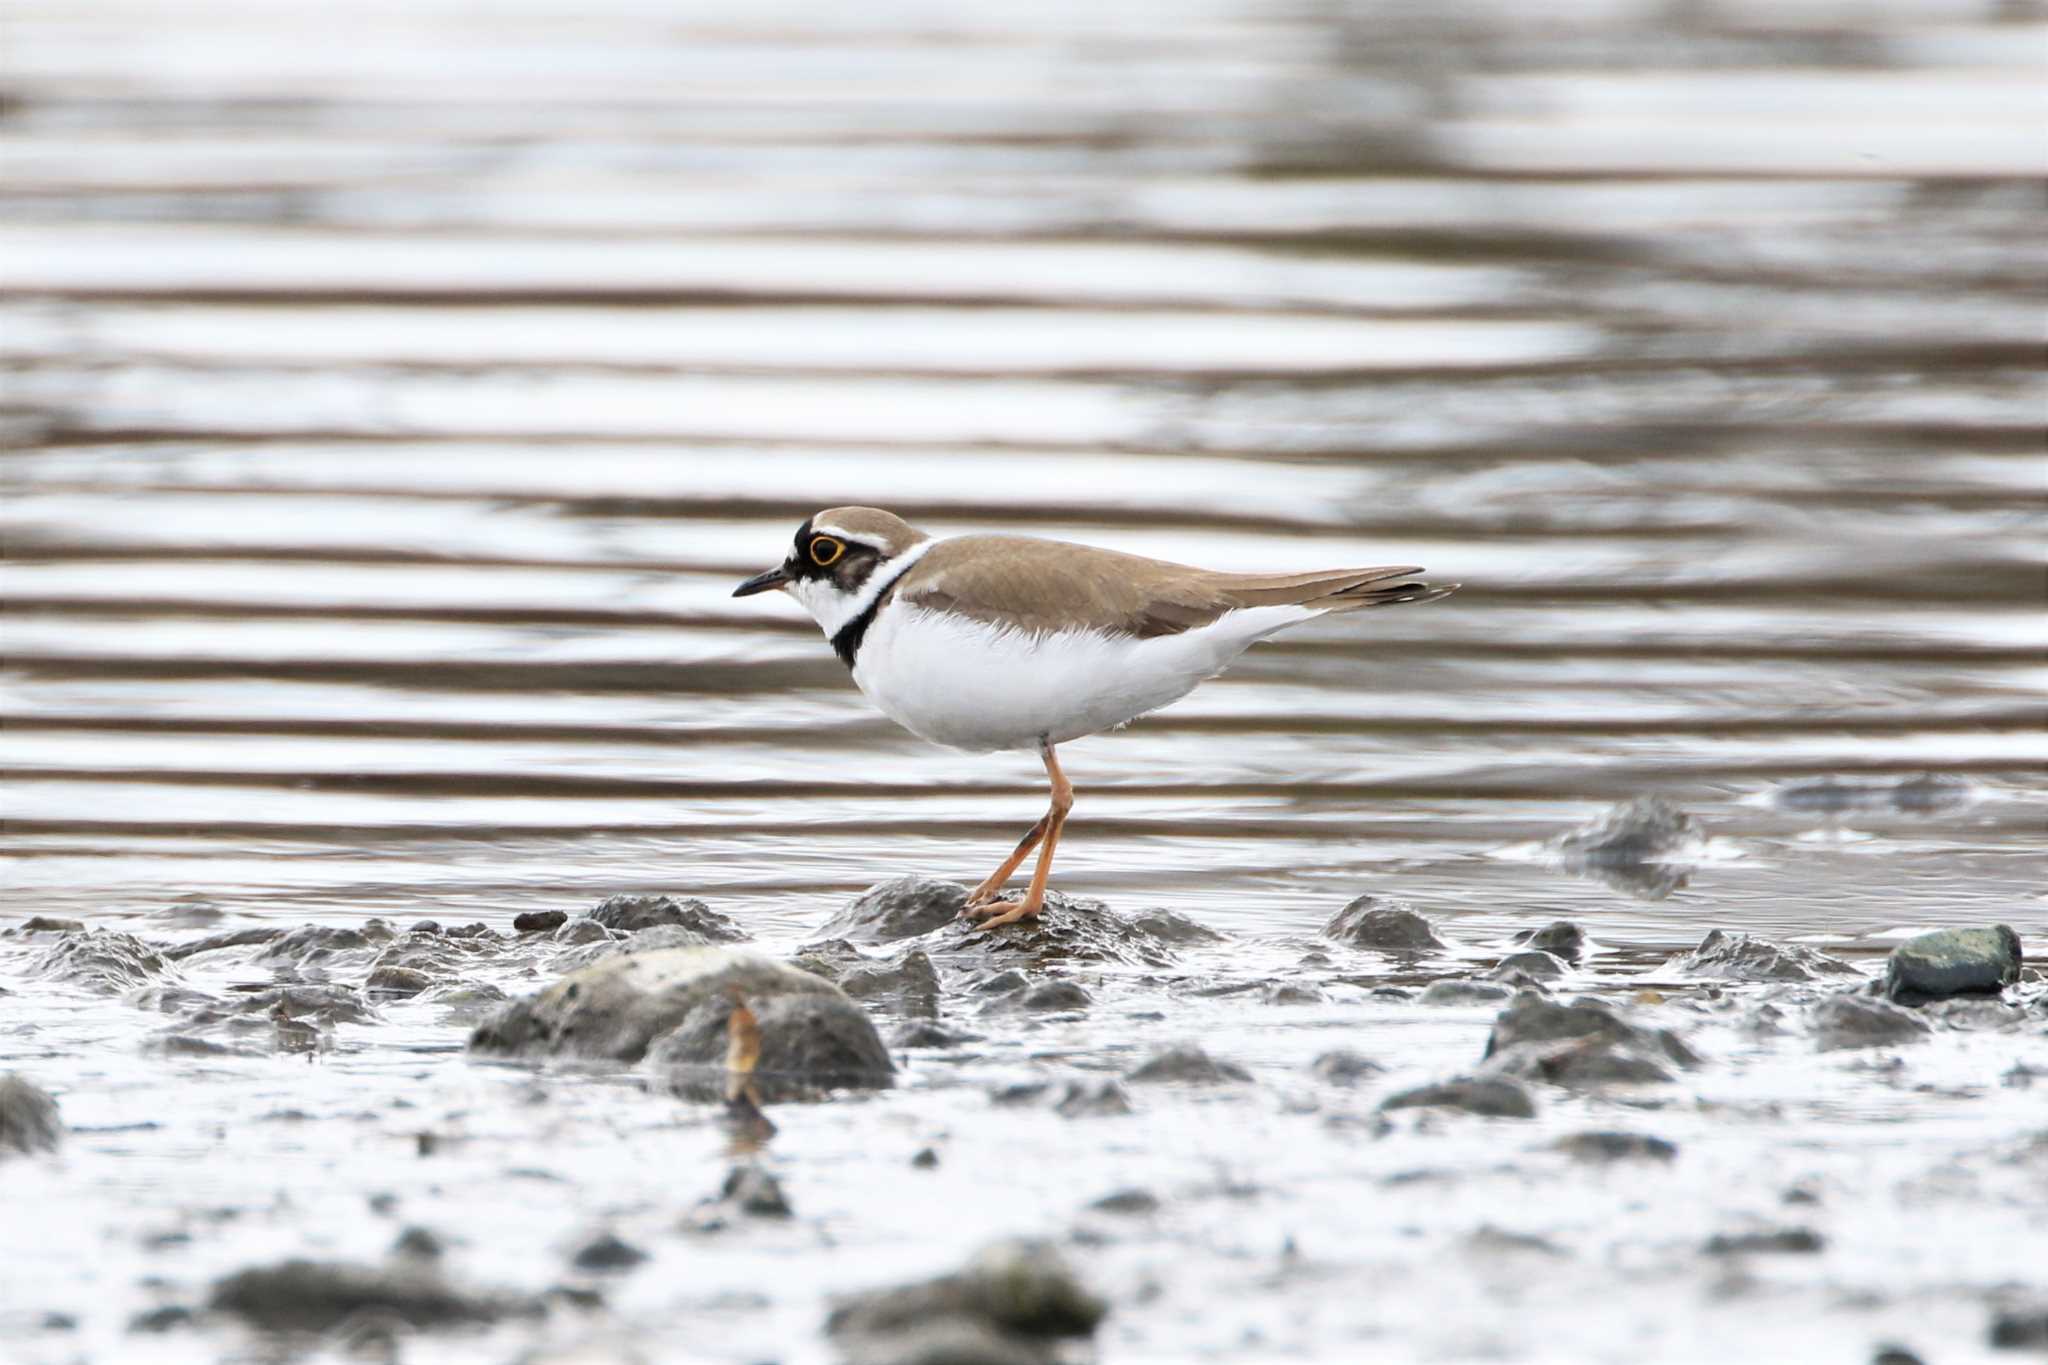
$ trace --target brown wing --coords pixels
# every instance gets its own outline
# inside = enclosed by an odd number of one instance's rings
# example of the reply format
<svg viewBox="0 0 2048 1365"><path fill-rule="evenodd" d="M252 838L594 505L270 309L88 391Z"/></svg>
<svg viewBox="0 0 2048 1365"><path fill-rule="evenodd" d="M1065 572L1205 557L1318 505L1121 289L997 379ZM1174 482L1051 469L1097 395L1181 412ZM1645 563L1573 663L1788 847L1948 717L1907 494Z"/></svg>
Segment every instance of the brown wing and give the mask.
<svg viewBox="0 0 2048 1365"><path fill-rule="evenodd" d="M1035 632L1049 632L1080 627L1144 638L1175 634L1209 624L1232 611L1249 607L1299 604L1334 610L1415 600L1443 594L1418 583L1382 586L1418 571L1401 566L1289 574L1227 574L1081 545L1011 536L972 536L943 541L930 550L897 587L896 594L908 603Z"/></svg>

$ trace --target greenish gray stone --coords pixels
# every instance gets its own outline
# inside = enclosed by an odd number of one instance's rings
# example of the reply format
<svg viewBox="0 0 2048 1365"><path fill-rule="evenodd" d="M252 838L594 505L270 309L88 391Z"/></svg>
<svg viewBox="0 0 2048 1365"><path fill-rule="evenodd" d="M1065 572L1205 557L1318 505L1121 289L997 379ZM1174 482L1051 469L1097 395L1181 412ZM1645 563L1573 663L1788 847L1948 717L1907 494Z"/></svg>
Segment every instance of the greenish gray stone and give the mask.
<svg viewBox="0 0 2048 1365"><path fill-rule="evenodd" d="M1896 947L1888 959L1885 983L1886 997L1900 1004L1915 1005L1960 995L1994 995L2017 980L2024 960L2019 939L2012 927L2000 925L1994 927L1949 929L1921 935Z"/></svg>

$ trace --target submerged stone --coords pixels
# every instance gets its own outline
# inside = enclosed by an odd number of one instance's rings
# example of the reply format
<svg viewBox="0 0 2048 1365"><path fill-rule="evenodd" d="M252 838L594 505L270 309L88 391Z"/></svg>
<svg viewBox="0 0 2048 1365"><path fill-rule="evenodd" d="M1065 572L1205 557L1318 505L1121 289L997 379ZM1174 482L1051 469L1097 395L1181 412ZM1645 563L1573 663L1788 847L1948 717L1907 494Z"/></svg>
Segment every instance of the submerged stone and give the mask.
<svg viewBox="0 0 2048 1365"><path fill-rule="evenodd" d="M540 1312L537 1306L460 1291L414 1261L381 1267L296 1259L243 1270L216 1282L210 1301L211 1308L236 1314L260 1328L275 1331L325 1332L360 1314L388 1314L419 1330L500 1319L508 1315Z"/></svg>
<svg viewBox="0 0 2048 1365"><path fill-rule="evenodd" d="M1029 1343L1091 1336L1108 1312L1106 1302L1085 1288L1051 1243L1017 1238L985 1247L959 1272L920 1282L852 1295L842 1300L828 1315L825 1332L836 1338L898 1338L948 1318L974 1324L1003 1338Z"/></svg>
<svg viewBox="0 0 2048 1365"><path fill-rule="evenodd" d="M1178 963L1178 948L1192 941L1187 926L1194 923L1156 910L1126 916L1099 900L1049 891L1042 916L990 930L981 929L966 921L957 921L932 938L932 951L992 959L1013 959L1041 969L1064 963L1167 967Z"/></svg>
<svg viewBox="0 0 2048 1365"><path fill-rule="evenodd" d="M1567 971L1567 964L1562 958L1547 951L1527 950L1506 955L1491 970L1489 975L1501 979L1512 979L1518 975L1538 980L1548 981L1560 979Z"/></svg>
<svg viewBox="0 0 2048 1365"><path fill-rule="evenodd" d="M1325 937L1354 947L1394 953L1421 953L1443 949L1445 945L1435 932L1429 920L1405 903L1368 894L1360 896L1350 902L1325 925L1322 932Z"/></svg>
<svg viewBox="0 0 2048 1365"><path fill-rule="evenodd" d="M670 927L685 931L704 943L730 943L743 941L747 936L731 918L710 909L703 901L692 898L677 900L668 896L623 894L609 897L587 912L584 918L618 932L635 933L660 927Z"/></svg>
<svg viewBox="0 0 2048 1365"><path fill-rule="evenodd" d="M1689 850L1700 840L1703 830L1696 819L1659 797L1646 795L1617 806L1591 822L1559 837L1554 846L1570 860L1609 865L1662 861Z"/></svg>
<svg viewBox="0 0 2048 1365"><path fill-rule="evenodd" d="M0 1075L0 1157L13 1153L31 1153L55 1150L65 1131L55 1099L38 1085L15 1073Z"/></svg>
<svg viewBox="0 0 2048 1365"><path fill-rule="evenodd" d="M1251 1074L1236 1064L1214 1058L1196 1045L1183 1044L1158 1052L1127 1073L1127 1079L1140 1084L1169 1083L1204 1085L1250 1082Z"/></svg>
<svg viewBox="0 0 2048 1365"><path fill-rule="evenodd" d="M1556 920L1540 929L1521 931L1514 936L1514 941L1532 950L1550 953L1568 963L1577 964L1582 958L1587 938L1582 928L1571 921Z"/></svg>
<svg viewBox="0 0 2048 1365"><path fill-rule="evenodd" d="M1577 1160L1587 1162L1609 1162L1622 1160L1643 1159L1668 1162L1676 1158L1678 1146L1665 1139L1646 1134L1616 1131L1588 1131L1561 1138L1555 1145L1556 1149Z"/></svg>
<svg viewBox="0 0 2048 1365"><path fill-rule="evenodd" d="M1699 1058L1670 1030L1643 1027L1625 1020L1604 1005L1584 1001L1566 1005L1525 990L1497 1017L1484 1054L1485 1073L1574 1087L1665 1082L1673 1078L1672 1065L1691 1067Z"/></svg>
<svg viewBox="0 0 2048 1365"><path fill-rule="evenodd" d="M285 936L288 931L281 927L269 926L247 928L210 935L197 940L168 947L162 950L165 957L175 961L181 961L194 956L231 947L270 943Z"/></svg>
<svg viewBox="0 0 2048 1365"><path fill-rule="evenodd" d="M1092 1084L1079 1081L1070 1082L1061 1096L1053 1105L1054 1112L1066 1118L1115 1117L1131 1114L1134 1110L1127 1092L1115 1080L1102 1080Z"/></svg>
<svg viewBox="0 0 2048 1365"><path fill-rule="evenodd" d="M1718 1235L1710 1238L1703 1248L1706 1254L1719 1256L1757 1254L1814 1254L1825 1248L1825 1239L1813 1230L1801 1227Z"/></svg>
<svg viewBox="0 0 2048 1365"><path fill-rule="evenodd" d="M888 1085L894 1069L869 1017L833 983L746 949L702 947L613 956L571 973L538 994L506 1005L477 1027L469 1040L472 1051L514 1057L574 1057L633 1062L648 1056L653 1043L663 1044L653 1062L679 1090L722 1092L729 1020L736 992L753 1012L761 1030L761 1048L754 1074L765 1098L787 1097L840 1086Z"/></svg>
<svg viewBox="0 0 2048 1365"><path fill-rule="evenodd" d="M632 1269L648 1259L648 1253L618 1237L614 1233L607 1231L594 1237L574 1253L571 1263L576 1269L608 1273Z"/></svg>
<svg viewBox="0 0 2048 1365"><path fill-rule="evenodd" d="M1418 996L1417 1004L1438 1006L1456 1006L1493 1003L1510 998L1511 992L1507 986L1495 983L1458 980L1441 980L1432 983Z"/></svg>
<svg viewBox="0 0 2048 1365"><path fill-rule="evenodd" d="M31 968L39 974L113 995L145 985L174 970L171 961L153 946L132 935L110 929L68 934L42 951L31 963Z"/></svg>
<svg viewBox="0 0 2048 1365"><path fill-rule="evenodd" d="M1886 997L1900 1004L1915 1005L1960 995L1994 995L2019 980L2023 962L2020 940L2010 925L1992 927L1951 929L1920 935L1897 946L1888 958L1885 981Z"/></svg>
<svg viewBox="0 0 2048 1365"><path fill-rule="evenodd" d="M969 890L955 882L932 877L904 876L875 885L844 907L819 929L817 937L837 937L859 942L884 942L926 934L952 923L964 910Z"/></svg>
<svg viewBox="0 0 2048 1365"><path fill-rule="evenodd" d="M1742 933L1730 934L1718 929L1709 932L1695 949L1668 965L1682 975L1712 979L1747 981L1810 981L1828 976L1859 975L1854 965L1799 945L1777 944Z"/></svg>
<svg viewBox="0 0 2048 1365"><path fill-rule="evenodd" d="M1495 1077L1456 1079L1412 1088L1388 1097L1378 1107L1383 1111L1417 1108L1449 1108L1487 1117L1534 1118L1536 1109L1526 1089L1512 1081Z"/></svg>
<svg viewBox="0 0 2048 1365"><path fill-rule="evenodd" d="M1336 1085L1354 1085L1371 1076L1382 1074L1385 1069L1383 1065L1360 1053L1349 1049L1336 1049L1323 1053L1314 1059L1310 1070L1319 1078Z"/></svg>
<svg viewBox="0 0 2048 1365"><path fill-rule="evenodd" d="M1928 1025L1908 1011L1880 1001L1845 993L1831 996L1817 1004L1811 1012L1816 1041L1821 1050L1895 1046L1919 1041L1931 1032Z"/></svg>
<svg viewBox="0 0 2048 1365"><path fill-rule="evenodd" d="M1703 829L1693 817L1658 797L1642 797L1615 807L1597 819L1552 841L1551 845L1567 870L1595 877L1618 890L1647 899L1662 899L1686 884L1693 854L1703 840Z"/></svg>
<svg viewBox="0 0 2048 1365"><path fill-rule="evenodd" d="M912 950L897 958L882 963L858 959L860 965L844 971L838 977L838 984L850 997L884 1004L907 1016L934 1018L939 1014L940 979L927 953L917 950Z"/></svg>

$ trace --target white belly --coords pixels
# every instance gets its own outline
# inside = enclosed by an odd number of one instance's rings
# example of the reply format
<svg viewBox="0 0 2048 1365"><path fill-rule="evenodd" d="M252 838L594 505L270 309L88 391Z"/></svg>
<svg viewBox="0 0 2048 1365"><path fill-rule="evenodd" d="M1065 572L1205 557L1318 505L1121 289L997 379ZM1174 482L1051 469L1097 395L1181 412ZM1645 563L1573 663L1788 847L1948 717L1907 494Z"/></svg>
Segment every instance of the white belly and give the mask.
<svg viewBox="0 0 2048 1365"><path fill-rule="evenodd" d="M1218 672L1255 640L1320 613L1296 606L1240 611L1199 630L1147 639L1085 631L1040 635L1002 630L949 613L930 612L893 602L879 613L860 648L853 671L855 683L882 712L921 738L971 752L1034 747L1043 739L1054 744L1114 728L1180 698Z"/></svg>

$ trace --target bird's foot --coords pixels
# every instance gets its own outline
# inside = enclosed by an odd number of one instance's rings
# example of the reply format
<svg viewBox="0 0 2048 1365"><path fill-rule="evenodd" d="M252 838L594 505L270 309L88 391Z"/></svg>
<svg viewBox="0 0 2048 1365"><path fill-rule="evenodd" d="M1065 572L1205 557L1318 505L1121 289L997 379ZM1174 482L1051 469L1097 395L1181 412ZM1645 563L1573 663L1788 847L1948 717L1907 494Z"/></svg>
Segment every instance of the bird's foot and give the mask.
<svg viewBox="0 0 2048 1365"><path fill-rule="evenodd" d="M1028 897L1015 900L993 900L976 906L972 901L963 913L963 917L979 921L977 928L983 931L990 930L1027 919L1037 919L1043 906L1042 898L1035 904Z"/></svg>

